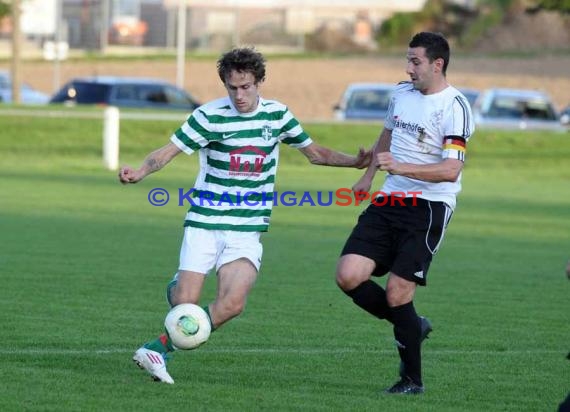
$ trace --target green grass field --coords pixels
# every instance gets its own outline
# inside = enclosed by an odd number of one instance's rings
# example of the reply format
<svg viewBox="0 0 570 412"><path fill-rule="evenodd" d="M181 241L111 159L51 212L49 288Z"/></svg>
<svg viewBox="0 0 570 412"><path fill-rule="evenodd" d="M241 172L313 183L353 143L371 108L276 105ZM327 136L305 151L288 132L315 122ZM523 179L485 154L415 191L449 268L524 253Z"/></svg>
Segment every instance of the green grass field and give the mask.
<svg viewBox="0 0 570 412"><path fill-rule="evenodd" d="M121 186L114 172L103 170L101 158L102 122L90 119L0 116L0 266L1 280L0 411L553 411L570 390L570 362L564 359L570 348L570 284L563 273L570 251L570 134L478 132L470 143L459 204L443 245L431 268L428 287L417 291L416 308L431 319L435 330L423 346L426 393L420 397L389 397L380 392L396 380L398 360L390 327L357 309L334 285L334 272L339 251L363 207L275 207L270 231L263 236L264 258L261 274L243 315L212 335L209 342L197 351L175 354L169 368L176 385L156 384L130 361L133 351L161 331L167 308L163 290L176 268L185 210L172 201L165 207L152 207L146 198L150 189L161 186L171 193L194 186L198 157L179 156L170 166L137 185ZM283 147L276 190L327 191L353 185L360 171L310 166L297 151ZM121 163L138 165L148 152L165 143L178 122L121 121ZM349 152L371 144L379 132L379 125L307 125L306 130L322 144ZM202 304L214 297L215 277L208 280Z"/></svg>

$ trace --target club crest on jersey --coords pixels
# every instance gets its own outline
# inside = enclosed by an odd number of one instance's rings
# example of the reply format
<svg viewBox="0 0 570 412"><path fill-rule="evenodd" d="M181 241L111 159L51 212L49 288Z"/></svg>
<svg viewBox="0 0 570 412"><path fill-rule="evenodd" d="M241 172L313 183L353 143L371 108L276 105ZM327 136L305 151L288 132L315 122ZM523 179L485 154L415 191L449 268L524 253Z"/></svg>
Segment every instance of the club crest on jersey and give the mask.
<svg viewBox="0 0 570 412"><path fill-rule="evenodd" d="M267 141L271 140L271 139L273 136L272 130L271 126L267 124L262 127L262 138Z"/></svg>
<svg viewBox="0 0 570 412"><path fill-rule="evenodd" d="M439 110L431 113L430 120L431 125L435 128L438 128L443 118L443 110Z"/></svg>

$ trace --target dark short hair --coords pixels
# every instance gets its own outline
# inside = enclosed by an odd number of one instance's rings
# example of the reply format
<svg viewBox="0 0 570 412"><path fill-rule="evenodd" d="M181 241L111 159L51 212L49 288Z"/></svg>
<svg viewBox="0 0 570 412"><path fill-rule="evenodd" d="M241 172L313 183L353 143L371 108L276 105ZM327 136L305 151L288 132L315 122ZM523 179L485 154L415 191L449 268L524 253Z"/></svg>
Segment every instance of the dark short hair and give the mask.
<svg viewBox="0 0 570 412"><path fill-rule="evenodd" d="M444 62L442 71L445 76L450 58L450 48L448 42L441 33L425 32L420 32L413 37L409 44L409 48L423 47L430 63L439 58L443 59Z"/></svg>
<svg viewBox="0 0 570 412"><path fill-rule="evenodd" d="M256 84L265 80L265 59L263 55L252 47L244 47L240 48L235 48L223 54L217 62L217 66L218 74L223 83L225 84L227 78L232 71L243 72L249 72L254 76Z"/></svg>

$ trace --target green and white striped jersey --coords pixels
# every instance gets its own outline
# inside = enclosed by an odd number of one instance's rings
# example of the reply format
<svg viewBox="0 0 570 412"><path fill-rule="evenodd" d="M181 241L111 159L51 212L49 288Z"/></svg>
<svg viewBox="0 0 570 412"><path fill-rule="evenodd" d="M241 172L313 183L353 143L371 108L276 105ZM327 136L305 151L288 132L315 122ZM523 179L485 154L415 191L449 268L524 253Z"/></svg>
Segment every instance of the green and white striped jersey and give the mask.
<svg viewBox="0 0 570 412"><path fill-rule="evenodd" d="M196 109L183 125L172 135L171 141L187 154L199 151L200 170L195 183L191 206L185 218L185 226L217 230L254 231L267 231L273 203L273 191L279 156L279 143L282 142L296 148L304 148L313 142L286 106L276 101L260 99L256 111L249 113L239 113L233 106L228 96L205 104Z"/></svg>

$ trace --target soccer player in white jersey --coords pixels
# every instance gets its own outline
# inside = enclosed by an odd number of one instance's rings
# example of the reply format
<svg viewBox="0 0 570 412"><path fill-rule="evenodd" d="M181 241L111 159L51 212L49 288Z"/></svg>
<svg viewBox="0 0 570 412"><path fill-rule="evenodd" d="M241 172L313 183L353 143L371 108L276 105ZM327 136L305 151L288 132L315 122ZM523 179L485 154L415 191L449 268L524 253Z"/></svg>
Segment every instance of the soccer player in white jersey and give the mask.
<svg viewBox="0 0 570 412"><path fill-rule="evenodd" d="M392 98L383 130L373 148L373 161L359 181L352 187L355 192L369 192L377 169L387 173L381 193L360 216L342 251L337 267L336 280L339 287L360 307L379 319L385 319L392 324L400 359L400 380L386 391L387 393L414 394L424 393L421 370L421 343L431 331L431 324L427 319L416 314L413 301L417 284L425 286L430 263L442 242L445 230L456 204L456 196L461 189L460 180L464 161L466 144L474 129L470 107L465 97L445 80L450 53L448 42L440 34L423 32L415 35L409 44L406 71L411 80L399 84ZM388 274L385 289L371 278Z"/></svg>
<svg viewBox="0 0 570 412"><path fill-rule="evenodd" d="M227 91L227 96L207 103L195 110L192 114L171 137L169 143L148 155L138 170L125 165L118 174L121 183L135 183L162 168L180 153L199 153L200 169L195 185L194 202L186 216L178 270L167 288L167 299L171 306L186 303L198 304L206 275L214 268L217 275L217 295L214 301L204 307L209 316L213 331L244 311L247 297L256 280L261 263L262 251L259 233L267 231L271 212L273 188L278 163L279 143L284 143L301 151L312 164L332 166L364 168L370 164L371 153L361 148L356 156L347 155L318 145L306 133L287 107L277 101L263 99L259 94L259 88L265 77L265 58L253 48L236 48L222 55L217 64L218 74ZM174 382L166 368L164 354L176 350L165 333L136 350L133 360L156 380L168 383Z"/></svg>

